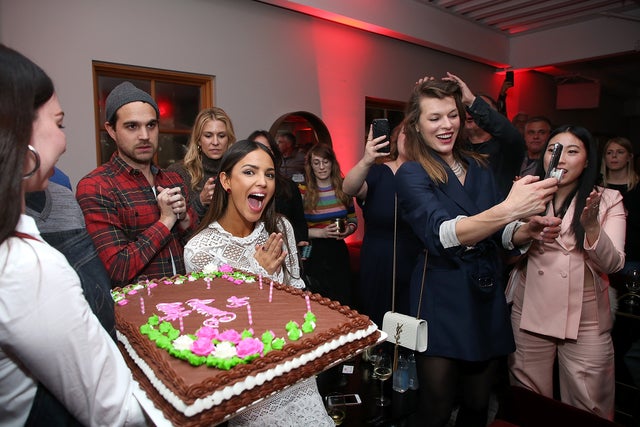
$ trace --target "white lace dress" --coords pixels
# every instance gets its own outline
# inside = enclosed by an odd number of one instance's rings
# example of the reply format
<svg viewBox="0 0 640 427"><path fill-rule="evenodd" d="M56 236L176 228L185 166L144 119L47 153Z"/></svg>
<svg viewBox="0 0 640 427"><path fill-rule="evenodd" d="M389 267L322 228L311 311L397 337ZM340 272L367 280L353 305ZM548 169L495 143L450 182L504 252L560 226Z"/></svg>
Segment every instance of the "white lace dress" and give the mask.
<svg viewBox="0 0 640 427"><path fill-rule="evenodd" d="M207 265L211 264L216 267L226 264L238 269L244 270L281 283L286 283L297 288L304 288L305 284L300 275L300 270L297 258L297 251L293 228L287 219L281 218L279 228L287 238L288 248L284 248L289 252L285 260L286 269L288 273L286 280L284 268L270 276L254 257L256 245L261 245L265 243L269 235L266 230L263 222L258 222L252 233L245 237L236 237L228 232L216 221L211 224L191 239L184 248L184 259L187 272L200 271Z"/></svg>
<svg viewBox="0 0 640 427"><path fill-rule="evenodd" d="M263 222L258 222L253 232L245 238L235 237L222 228L218 222L214 222L191 239L185 247L184 258L187 272L199 271L209 264L217 266L227 264L235 268L258 274L282 283L286 282L298 288L304 288L304 283L300 277L300 273L292 225L282 217L281 230L285 230L290 251L285 260L289 280L285 280L284 270L270 276L258 263L254 257L256 245L261 245L269 238ZM297 383L244 411L229 421L230 426L256 427L261 426L294 426L307 425L332 427L334 423L326 412L314 377Z"/></svg>

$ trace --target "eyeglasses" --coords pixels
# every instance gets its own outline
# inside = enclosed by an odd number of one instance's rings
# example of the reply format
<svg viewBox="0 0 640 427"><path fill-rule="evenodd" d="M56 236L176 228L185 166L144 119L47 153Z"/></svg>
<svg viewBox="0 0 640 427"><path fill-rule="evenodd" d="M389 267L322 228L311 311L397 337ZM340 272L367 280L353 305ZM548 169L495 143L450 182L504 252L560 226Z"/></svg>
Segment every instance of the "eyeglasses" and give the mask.
<svg viewBox="0 0 640 427"><path fill-rule="evenodd" d="M312 161L312 166L315 167L325 166L325 167L330 165L331 164L331 160L325 159L321 160L316 160Z"/></svg>

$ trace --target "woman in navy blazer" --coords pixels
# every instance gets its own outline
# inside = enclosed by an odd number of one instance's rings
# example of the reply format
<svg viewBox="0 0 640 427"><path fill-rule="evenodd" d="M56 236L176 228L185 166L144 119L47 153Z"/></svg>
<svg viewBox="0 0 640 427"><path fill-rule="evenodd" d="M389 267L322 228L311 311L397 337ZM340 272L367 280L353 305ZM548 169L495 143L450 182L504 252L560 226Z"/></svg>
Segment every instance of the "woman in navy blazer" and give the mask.
<svg viewBox="0 0 640 427"><path fill-rule="evenodd" d="M421 79L414 89L407 108L406 148L410 161L401 166L396 175L398 197L401 214L428 251L428 262L420 317L427 320L429 327L429 342L427 351L418 355L421 406L425 411L424 417L427 426L444 426L449 419L458 393L462 396L456 423L461 426L486 426L489 396L498 358L515 350L504 290L502 256L506 250L528 243L534 238L548 241L558 234L558 220L531 215L542 212L558 187L555 179L540 181L538 177L526 177L514 183L512 190L504 201L500 199L498 187L482 156L464 149L461 143L460 126L464 122L465 112L461 99L461 89L456 77L451 75L439 82L431 78ZM418 259L411 281L412 309L416 315L425 258L424 252ZM526 224L516 220L531 217Z"/></svg>

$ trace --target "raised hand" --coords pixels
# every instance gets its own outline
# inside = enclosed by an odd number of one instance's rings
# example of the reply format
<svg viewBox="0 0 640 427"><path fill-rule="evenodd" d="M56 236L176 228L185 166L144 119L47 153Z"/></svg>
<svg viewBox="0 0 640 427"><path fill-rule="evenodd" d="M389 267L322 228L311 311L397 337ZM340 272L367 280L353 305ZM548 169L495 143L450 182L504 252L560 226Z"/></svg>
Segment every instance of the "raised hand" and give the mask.
<svg viewBox="0 0 640 427"><path fill-rule="evenodd" d="M199 196L201 201L202 205L206 206L210 204L212 199L215 187L215 179L216 178L212 177L207 180L202 189Z"/></svg>
<svg viewBox="0 0 640 427"><path fill-rule="evenodd" d="M587 198L585 206L580 217L580 221L585 230L586 236L590 244L596 241L600 231L600 224L598 218L601 197L601 193L595 190L593 190Z"/></svg>
<svg viewBox="0 0 640 427"><path fill-rule="evenodd" d="M447 71L447 76L442 78L442 80L447 81L451 81L457 83L460 87L462 92L462 96L461 100L463 104L467 106L471 106L475 100L475 95L471 91L464 81L459 77Z"/></svg>
<svg viewBox="0 0 640 427"><path fill-rule="evenodd" d="M538 176L527 175L514 182L511 190L503 203L514 216L518 218L524 218L544 212L549 201L551 201L558 187L558 182L556 178L548 178L540 181Z"/></svg>
<svg viewBox="0 0 640 427"><path fill-rule="evenodd" d="M380 148L388 146L391 142L380 143L387 137L383 135L373 139L373 134L372 125L370 125L367 140L365 146L365 152L363 158L364 163L368 166L370 166L375 163L375 160L379 157L384 157L388 155L388 153L380 152L378 151Z"/></svg>
<svg viewBox="0 0 640 427"><path fill-rule="evenodd" d="M256 245L256 250L254 257L258 262L270 275L275 273L280 270L287 255L287 251L283 250L284 244L282 233L271 233L266 242L261 245Z"/></svg>

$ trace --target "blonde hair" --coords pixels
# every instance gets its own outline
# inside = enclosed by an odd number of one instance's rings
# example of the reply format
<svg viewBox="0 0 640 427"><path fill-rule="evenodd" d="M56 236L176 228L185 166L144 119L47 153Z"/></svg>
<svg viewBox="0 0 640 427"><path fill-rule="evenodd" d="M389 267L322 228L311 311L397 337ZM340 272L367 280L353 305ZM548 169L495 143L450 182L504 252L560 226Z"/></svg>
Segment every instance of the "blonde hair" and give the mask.
<svg viewBox="0 0 640 427"><path fill-rule="evenodd" d="M229 142L227 149L236 142L236 138L233 126L230 117L222 108L216 107L201 110L196 118L189 141L187 151L184 158L184 167L191 179L191 186L193 190L200 190L200 184L204 177L200 147L198 142L202 136L205 124L209 121L220 121L225 123Z"/></svg>
<svg viewBox="0 0 640 427"><path fill-rule="evenodd" d="M601 163L601 171L603 186L608 187L608 181L609 171L604 160L608 147L614 143L619 145L625 149L629 153L630 157L627 166L627 191L633 189L638 183L640 179L634 168L634 160L633 147L629 139L622 137L613 137L606 142L603 149L603 160Z"/></svg>

